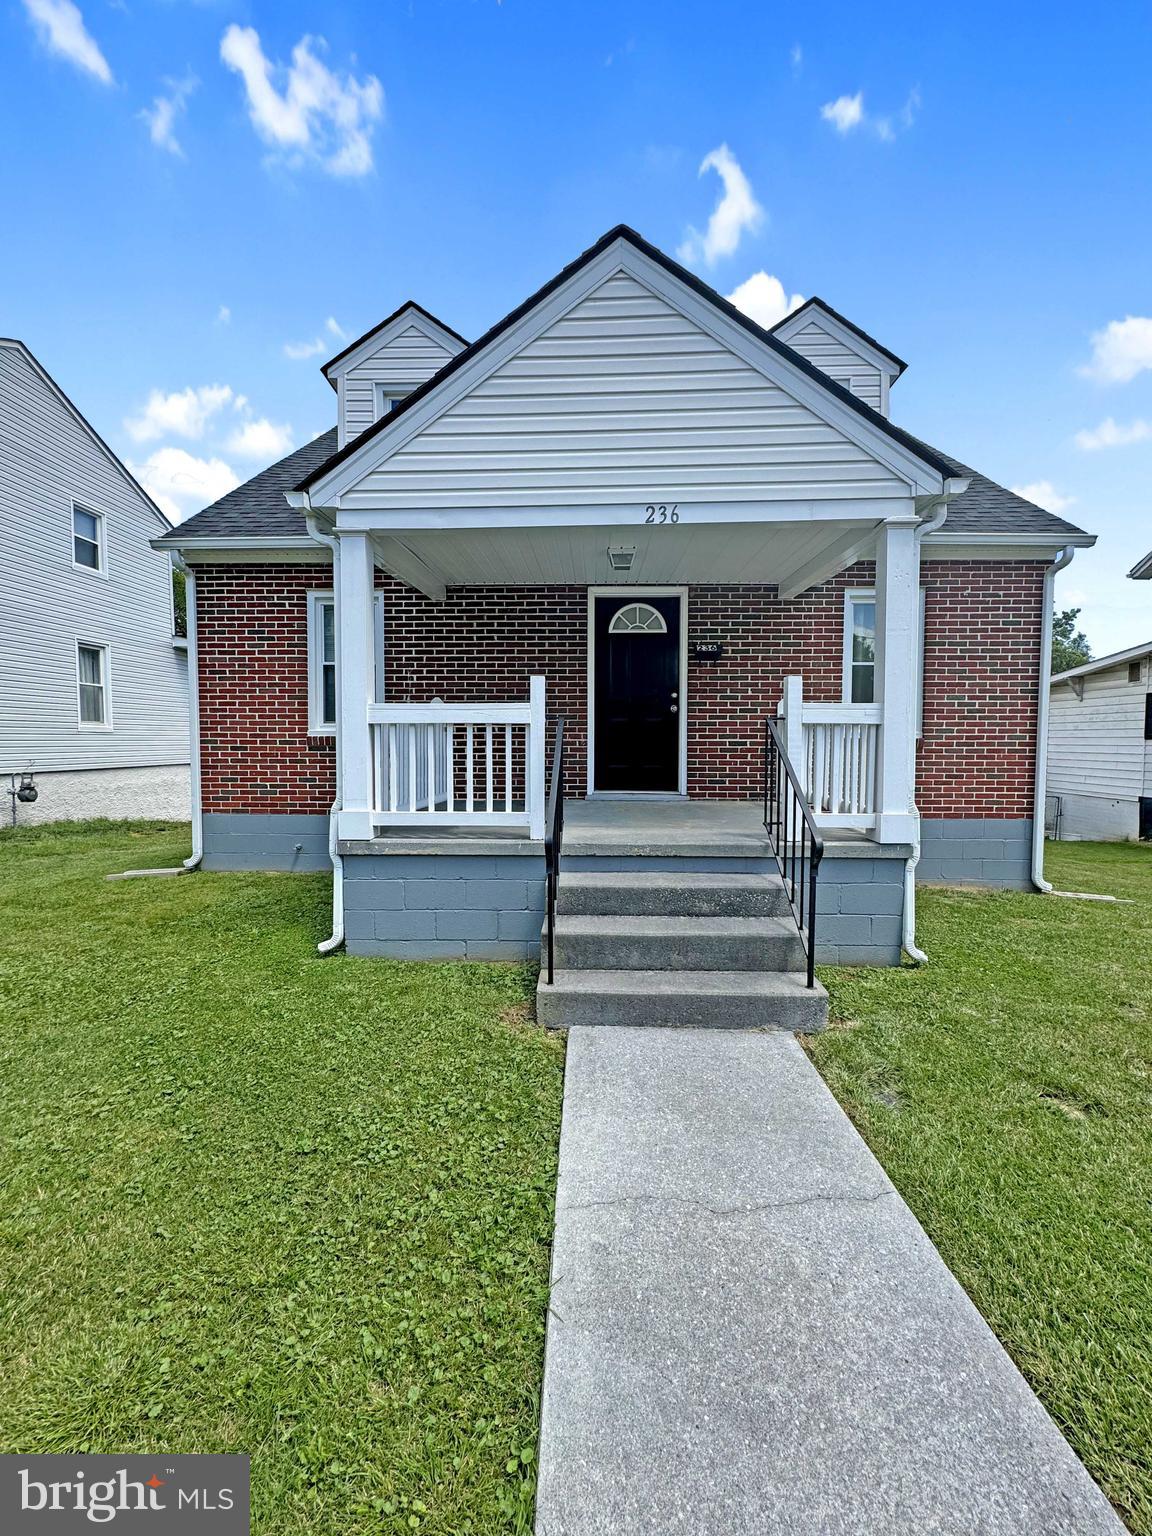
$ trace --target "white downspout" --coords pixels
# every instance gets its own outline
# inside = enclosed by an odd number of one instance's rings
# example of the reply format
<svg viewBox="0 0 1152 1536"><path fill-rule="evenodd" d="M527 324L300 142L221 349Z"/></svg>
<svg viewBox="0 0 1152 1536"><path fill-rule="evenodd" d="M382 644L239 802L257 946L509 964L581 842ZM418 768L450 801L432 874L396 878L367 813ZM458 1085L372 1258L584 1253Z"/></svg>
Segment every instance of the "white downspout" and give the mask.
<svg viewBox="0 0 1152 1536"><path fill-rule="evenodd" d="M335 796L329 815L329 854L333 871L333 900L332 935L317 945L318 954L329 955L344 944L343 863L338 844L338 814L342 805L342 749L338 720L335 736ZM332 555L333 573L334 632L338 636L340 632L339 582L340 548L338 539L322 532L314 514L306 511L305 520L308 533L319 544L329 549ZM337 645L337 678L339 687L339 649Z"/></svg>
<svg viewBox="0 0 1152 1536"><path fill-rule="evenodd" d="M912 843L912 853L905 864L902 933L902 947L910 959L917 965L928 963L929 956L915 943L916 915L916 890L915 873L921 855L920 822L918 807L913 803L915 832ZM914 533L917 555L917 573L920 567L920 548L925 535L939 530L947 519L948 502L943 500L932 515L918 525ZM922 699L924 680L924 667L921 661L920 672L920 698ZM915 755L915 741L911 749ZM915 772L911 779L915 786Z"/></svg>
<svg viewBox="0 0 1152 1536"><path fill-rule="evenodd" d="M196 607L196 587L194 571L177 555L177 564L185 575L189 745L190 749L190 782L192 849L191 857L183 861L184 870L190 872L199 868L204 857L200 753L200 723L198 669L198 641Z"/></svg>
<svg viewBox="0 0 1152 1536"><path fill-rule="evenodd" d="M1031 880L1038 891L1044 894L1052 893L1053 885L1044 878L1044 843L1052 641L1055 575L1069 565L1074 556L1074 547L1068 545L1046 569L1043 587L1043 623L1041 641L1037 726L1036 761L1031 867Z"/></svg>

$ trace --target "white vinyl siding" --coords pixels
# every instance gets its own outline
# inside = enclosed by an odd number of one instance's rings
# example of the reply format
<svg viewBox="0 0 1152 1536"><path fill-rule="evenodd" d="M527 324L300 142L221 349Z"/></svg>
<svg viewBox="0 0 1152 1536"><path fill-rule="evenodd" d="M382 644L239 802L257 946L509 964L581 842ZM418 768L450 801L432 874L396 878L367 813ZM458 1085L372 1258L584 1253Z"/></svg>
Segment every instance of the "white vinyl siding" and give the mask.
<svg viewBox="0 0 1152 1536"><path fill-rule="evenodd" d="M562 506L653 502L674 503L907 496L908 484L630 275L616 273L382 462L342 497L345 508L407 509L417 497L421 507L486 506Z"/></svg>
<svg viewBox="0 0 1152 1536"><path fill-rule="evenodd" d="M377 418L380 392L400 397L422 384L448 362L453 354L413 324L396 335L370 357L359 362L341 378L342 413L340 443L348 441L373 424Z"/></svg>
<svg viewBox="0 0 1152 1536"><path fill-rule="evenodd" d="M1147 681L1129 682L1127 662L1083 677L1083 696L1078 699L1071 683L1058 683L1051 690L1047 792L1053 795L1087 795L1110 799L1136 800L1152 791L1148 748L1144 736Z"/></svg>
<svg viewBox="0 0 1152 1536"><path fill-rule="evenodd" d="M0 498L5 510L0 533L0 772L56 771L184 764L189 759L186 656L172 646L171 560L148 546L165 528L139 492L19 348L0 344ZM107 645L115 730L78 730L78 638ZM72 503L101 513L106 579L94 580L91 571L74 566Z"/></svg>
<svg viewBox="0 0 1152 1536"><path fill-rule="evenodd" d="M836 337L832 336L813 319L787 340L787 345L831 377L842 383L875 410L883 410L883 392L880 370L866 362Z"/></svg>

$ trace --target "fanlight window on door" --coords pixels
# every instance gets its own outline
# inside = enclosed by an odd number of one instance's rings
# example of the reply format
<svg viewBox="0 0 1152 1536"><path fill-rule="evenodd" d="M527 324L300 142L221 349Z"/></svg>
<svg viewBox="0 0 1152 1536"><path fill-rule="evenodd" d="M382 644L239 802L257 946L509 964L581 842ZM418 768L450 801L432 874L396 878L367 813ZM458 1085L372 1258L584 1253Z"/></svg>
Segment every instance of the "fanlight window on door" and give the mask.
<svg viewBox="0 0 1152 1536"><path fill-rule="evenodd" d="M667 624L660 612L648 604L640 603L631 603L620 608L613 617L609 625L609 634L630 634L634 633L667 634Z"/></svg>

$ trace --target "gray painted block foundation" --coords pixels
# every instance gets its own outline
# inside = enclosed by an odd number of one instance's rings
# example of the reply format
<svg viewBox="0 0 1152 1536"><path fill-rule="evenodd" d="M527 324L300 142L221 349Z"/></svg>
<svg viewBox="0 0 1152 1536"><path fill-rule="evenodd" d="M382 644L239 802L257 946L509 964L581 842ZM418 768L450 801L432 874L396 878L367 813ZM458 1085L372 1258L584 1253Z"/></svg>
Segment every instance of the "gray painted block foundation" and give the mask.
<svg viewBox="0 0 1152 1536"><path fill-rule="evenodd" d="M439 855L385 854L346 855L344 865L345 948L353 955L414 959L523 960L537 955L544 909L543 861L538 856L515 854L477 857L450 853Z"/></svg>
<svg viewBox="0 0 1152 1536"><path fill-rule="evenodd" d="M903 911L904 858L882 858L839 857L828 851L820 866L817 896L817 961L827 964L890 966L900 964Z"/></svg>
<svg viewBox="0 0 1152 1536"><path fill-rule="evenodd" d="M203 818L204 868L210 870L320 871L331 868L328 850L329 818L325 815L261 814L256 813L206 813Z"/></svg>
<svg viewBox="0 0 1152 1536"><path fill-rule="evenodd" d="M1031 844L1033 825L1032 819L991 819L969 818L937 819L923 818L921 825L921 856L917 871L918 879L929 882L982 885L1025 890L1031 889Z"/></svg>

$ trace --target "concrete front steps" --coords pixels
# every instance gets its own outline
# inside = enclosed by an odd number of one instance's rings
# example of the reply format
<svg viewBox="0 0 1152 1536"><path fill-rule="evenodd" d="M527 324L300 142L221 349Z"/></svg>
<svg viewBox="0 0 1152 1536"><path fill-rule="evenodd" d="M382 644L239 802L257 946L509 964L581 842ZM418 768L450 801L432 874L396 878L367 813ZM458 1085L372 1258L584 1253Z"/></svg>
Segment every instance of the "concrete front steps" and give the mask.
<svg viewBox="0 0 1152 1536"><path fill-rule="evenodd" d="M561 874L557 896L554 982L549 986L543 969L537 993L537 1016L548 1028L615 1025L813 1031L822 1028L827 1018L827 996L822 986L807 988L804 953L780 878L774 874L644 870L623 872L574 872ZM546 967L546 931L542 938L542 958Z"/></svg>

